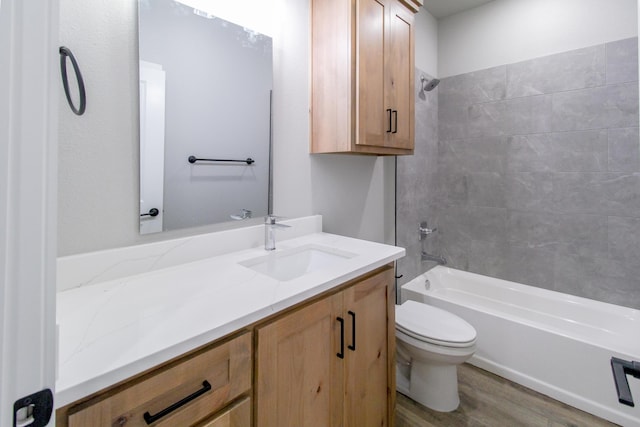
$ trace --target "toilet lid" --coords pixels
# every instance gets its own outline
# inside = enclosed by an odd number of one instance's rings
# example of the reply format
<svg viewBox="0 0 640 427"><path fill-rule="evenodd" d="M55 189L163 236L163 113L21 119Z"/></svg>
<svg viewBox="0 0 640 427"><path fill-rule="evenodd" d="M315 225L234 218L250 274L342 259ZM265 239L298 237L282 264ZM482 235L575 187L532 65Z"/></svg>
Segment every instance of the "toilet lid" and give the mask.
<svg viewBox="0 0 640 427"><path fill-rule="evenodd" d="M439 343L450 346L461 346L465 344L471 344L476 338L476 330L467 322L461 318L451 313L436 307L430 305L409 300L399 306L396 306L396 325L397 329L406 334L420 340L428 342Z"/></svg>

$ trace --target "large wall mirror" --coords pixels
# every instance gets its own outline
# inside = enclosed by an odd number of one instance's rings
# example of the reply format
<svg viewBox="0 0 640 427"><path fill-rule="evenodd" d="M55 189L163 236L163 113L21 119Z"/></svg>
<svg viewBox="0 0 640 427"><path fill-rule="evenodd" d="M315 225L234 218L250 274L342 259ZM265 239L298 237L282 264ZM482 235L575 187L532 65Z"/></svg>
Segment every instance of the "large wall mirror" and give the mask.
<svg viewBox="0 0 640 427"><path fill-rule="evenodd" d="M143 234L263 216L269 213L272 68L272 39L263 33L223 18L215 8L231 2L186 0L139 0L140 118L140 230Z"/></svg>

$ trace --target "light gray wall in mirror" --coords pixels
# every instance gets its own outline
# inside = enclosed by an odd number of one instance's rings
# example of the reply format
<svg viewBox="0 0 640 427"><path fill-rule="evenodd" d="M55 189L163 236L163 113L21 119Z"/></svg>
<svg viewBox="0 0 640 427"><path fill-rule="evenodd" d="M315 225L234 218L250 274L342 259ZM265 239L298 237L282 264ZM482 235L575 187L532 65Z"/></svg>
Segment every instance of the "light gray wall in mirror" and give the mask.
<svg viewBox="0 0 640 427"><path fill-rule="evenodd" d="M270 109L272 82L272 38L194 9L172 0L139 0L139 55L141 60L161 65L166 75L165 141L163 231L228 221L243 209L252 211L254 218L268 214L269 176ZM254 164L211 162L188 163L187 158L192 155L199 158L226 159L254 159Z"/></svg>

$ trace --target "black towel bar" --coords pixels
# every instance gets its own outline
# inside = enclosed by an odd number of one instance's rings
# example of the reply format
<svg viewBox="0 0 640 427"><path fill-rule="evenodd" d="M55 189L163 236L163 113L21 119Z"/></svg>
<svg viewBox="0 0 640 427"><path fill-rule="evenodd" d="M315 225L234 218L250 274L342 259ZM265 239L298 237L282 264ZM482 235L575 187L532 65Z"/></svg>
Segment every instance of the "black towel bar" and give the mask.
<svg viewBox="0 0 640 427"><path fill-rule="evenodd" d="M192 164L193 164L199 161L216 162L227 162L246 163L248 166L256 162L252 158L248 158L243 160L223 159L213 159L197 158L194 156L189 156L188 158L188 162Z"/></svg>

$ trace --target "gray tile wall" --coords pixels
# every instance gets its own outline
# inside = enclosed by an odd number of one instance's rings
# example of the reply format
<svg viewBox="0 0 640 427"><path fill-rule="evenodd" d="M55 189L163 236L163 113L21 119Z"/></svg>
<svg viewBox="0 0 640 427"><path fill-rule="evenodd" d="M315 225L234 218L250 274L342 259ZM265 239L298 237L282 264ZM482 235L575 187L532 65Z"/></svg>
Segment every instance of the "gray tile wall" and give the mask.
<svg viewBox="0 0 640 427"><path fill-rule="evenodd" d="M426 99L417 98L416 157L398 159L398 244L407 247L409 256L398 267L405 281L434 264L418 262L417 222L425 219L440 230L429 243L432 252L446 256L451 267L640 309L640 147L638 127L638 71L637 38L633 38L443 79L437 89L426 94Z"/></svg>
<svg viewBox="0 0 640 427"><path fill-rule="evenodd" d="M397 272L404 276L397 281L397 285L401 285L434 266L430 263L421 263L420 258L421 244L418 239L418 228L420 221L433 219L436 213L435 206L438 178L438 87L430 92L421 91L417 92L415 112L416 116L415 144L414 156L398 156L396 170L396 237L398 245L406 248L408 254L397 262ZM419 89L421 85L421 76L429 80L433 77L416 68L415 75L415 87ZM427 242L432 252L436 250L437 236Z"/></svg>

